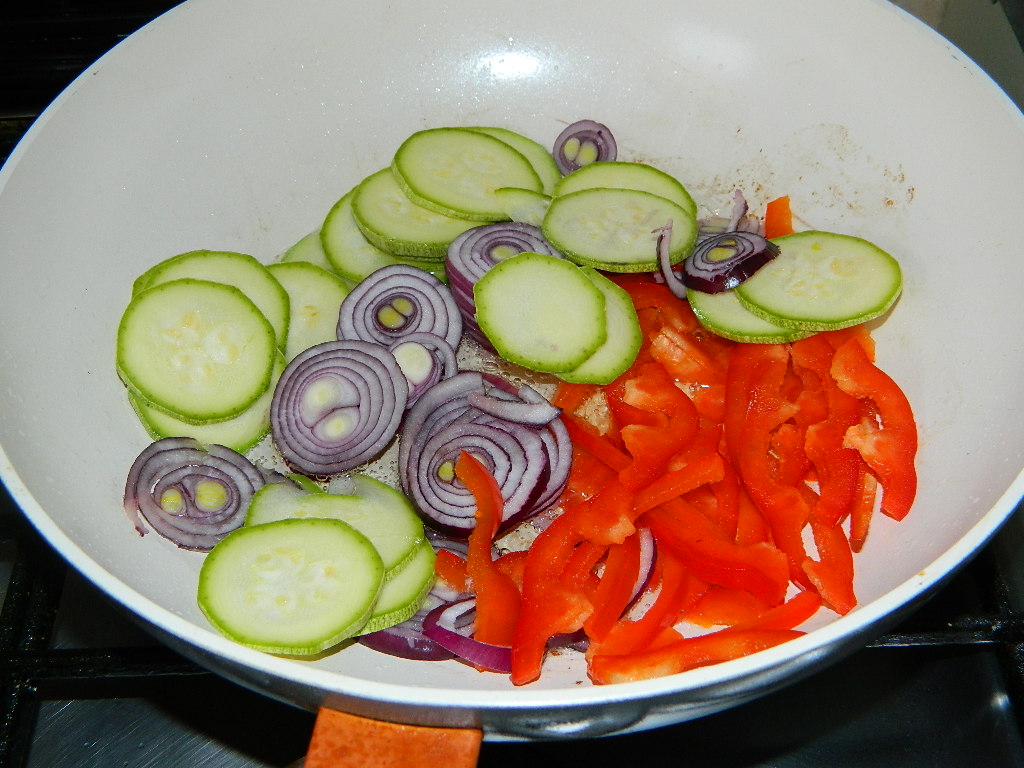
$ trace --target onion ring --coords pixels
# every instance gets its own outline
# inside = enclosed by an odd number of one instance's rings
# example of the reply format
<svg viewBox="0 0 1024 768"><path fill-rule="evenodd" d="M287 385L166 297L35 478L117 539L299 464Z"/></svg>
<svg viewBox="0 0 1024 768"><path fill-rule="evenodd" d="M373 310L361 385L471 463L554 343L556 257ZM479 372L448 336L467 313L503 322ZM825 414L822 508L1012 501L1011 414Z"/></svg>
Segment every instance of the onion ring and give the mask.
<svg viewBox="0 0 1024 768"><path fill-rule="evenodd" d="M567 175L592 162L601 161L614 161L617 156L617 145L613 135L607 125L591 120L584 119L570 124L559 134L554 143L552 154L556 164L563 175Z"/></svg>
<svg viewBox="0 0 1024 768"><path fill-rule="evenodd" d="M403 264L393 264L378 269L359 282L345 298L340 307L337 329L338 339L356 339L388 346L408 334L420 332L432 333L445 339L452 348L456 348L462 336L462 318L451 292L446 285L434 275L420 268Z"/></svg>
<svg viewBox="0 0 1024 768"><path fill-rule="evenodd" d="M312 476L329 476L359 466L380 454L396 433L407 402L408 386L405 376L394 357L385 347L371 342L349 339L318 344L304 351L290 361L277 384L271 406L271 431L273 439L285 461L296 470Z"/></svg>
<svg viewBox="0 0 1024 768"><path fill-rule="evenodd" d="M229 533L242 525L249 500L266 481L264 474L245 457L231 449L218 445L205 446L191 437L168 437L152 443L138 455L128 474L123 500L124 510L140 535L148 533L147 524L160 535L186 550L207 552Z"/></svg>

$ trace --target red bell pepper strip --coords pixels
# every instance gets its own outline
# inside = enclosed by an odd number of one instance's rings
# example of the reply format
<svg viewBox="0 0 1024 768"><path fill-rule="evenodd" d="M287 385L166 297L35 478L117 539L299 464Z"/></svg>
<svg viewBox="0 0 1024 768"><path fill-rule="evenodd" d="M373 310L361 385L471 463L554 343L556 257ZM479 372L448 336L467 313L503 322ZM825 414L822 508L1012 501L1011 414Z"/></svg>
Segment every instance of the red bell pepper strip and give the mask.
<svg viewBox="0 0 1024 768"><path fill-rule="evenodd" d="M841 525L827 525L813 517L810 522L819 557L819 561L809 558L804 562L803 567L821 596L823 601L839 614L844 615L853 609L857 603L854 588L854 568L853 557L849 542Z"/></svg>
<svg viewBox="0 0 1024 768"><path fill-rule="evenodd" d="M517 588L521 593L525 568L525 561L529 550L514 550L503 554L495 560L495 567L504 574L516 585Z"/></svg>
<svg viewBox="0 0 1024 768"><path fill-rule="evenodd" d="M633 591L640 574L641 562L641 546L638 536L632 535L619 544L612 544L607 551L599 584L592 596L593 612L583 625L589 638L598 641L605 637L612 627L621 617L632 597Z"/></svg>
<svg viewBox="0 0 1024 768"><path fill-rule="evenodd" d="M769 609L751 621L735 626L739 629L771 629L776 630L793 629L811 618L818 610L822 603L820 595L813 591L801 591L782 604Z"/></svg>
<svg viewBox="0 0 1024 768"><path fill-rule="evenodd" d="M626 468L631 462L631 457L612 443L609 439L599 433L596 427L576 416L563 413L561 417L574 445L578 445L613 469L618 472Z"/></svg>
<svg viewBox="0 0 1024 768"><path fill-rule="evenodd" d="M768 239L789 235L794 232L791 204L789 196L782 196L767 203L764 218L764 236Z"/></svg>
<svg viewBox="0 0 1024 768"><path fill-rule="evenodd" d="M575 528L574 516L567 512L557 517L535 539L529 549L524 568L521 608L512 646L512 670L510 678L513 684L522 685L536 680L540 675L548 641L557 634L577 632L593 611L593 606L581 584L575 579L564 579L564 573L577 547L585 540Z"/></svg>
<svg viewBox="0 0 1024 768"><path fill-rule="evenodd" d="M587 652L588 662L601 655L633 654L647 648L661 636L663 631L678 623L680 617L704 592L707 586L690 575L680 559L672 551L664 551L660 546L652 579L639 603L646 606L637 617L627 615L619 619L600 640L592 640Z"/></svg>
<svg viewBox="0 0 1024 768"><path fill-rule="evenodd" d="M847 430L859 421L859 408L857 399L838 388L830 373L835 350L821 334L793 343L791 348L794 365L812 372L824 397L827 410L826 417L806 427L805 452L814 465L821 499L813 506L813 514L828 525L835 525L847 514L854 498L862 462L856 451L843 445Z"/></svg>
<svg viewBox="0 0 1024 768"><path fill-rule="evenodd" d="M599 389L598 385L573 383L560 381L550 402L557 407L569 413L573 413L597 393Z"/></svg>
<svg viewBox="0 0 1024 768"><path fill-rule="evenodd" d="M462 592L468 591L468 577L466 560L458 554L446 549L439 549L436 554L434 568L436 576L448 586Z"/></svg>
<svg viewBox="0 0 1024 768"><path fill-rule="evenodd" d="M564 504L591 497L608 484L617 478L617 472L578 444L574 444L571 468L560 502Z"/></svg>
<svg viewBox="0 0 1024 768"><path fill-rule="evenodd" d="M726 474L725 463L718 452L710 452L677 469L668 471L638 492L634 501L634 513L641 514L671 499L680 496L701 486L722 481Z"/></svg>
<svg viewBox="0 0 1024 768"><path fill-rule="evenodd" d="M772 475L769 454L772 431L791 416L793 406L778 395L788 364L788 350L780 345L758 345L759 351L748 354L756 371L750 378L749 402L739 434L738 445L731 445L745 486L769 525L774 543L788 558L791 580L810 589L811 584L801 567L806 556L801 531L810 516L810 508L798 487L780 482Z"/></svg>
<svg viewBox="0 0 1024 768"><path fill-rule="evenodd" d="M477 506L475 526L469 536L466 568L470 587L476 597L476 613L474 625L474 637L481 642L494 645L511 646L520 609L520 594L512 580L495 565L492 553L493 539L502 517L503 502L498 485L484 465L467 451L461 451L455 465L455 474L472 493Z"/></svg>
<svg viewBox="0 0 1024 768"><path fill-rule="evenodd" d="M562 514L572 516L574 529L579 536L593 543L604 545L619 543L636 531L633 522L637 514L634 510L634 500L635 492L617 480L613 480L592 497L568 506Z"/></svg>
<svg viewBox="0 0 1024 768"><path fill-rule="evenodd" d="M796 630L745 629L726 629L696 637L684 638L672 643L641 653L614 656L608 655L594 656L588 669L591 679L598 683L616 683L636 681L682 672L694 668L742 657L774 646L805 634Z"/></svg>
<svg viewBox="0 0 1024 768"><path fill-rule="evenodd" d="M722 587L718 585L711 585L692 608L685 613L684 620L689 623L704 627L745 625L753 622L769 608L765 604L748 591Z"/></svg>
<svg viewBox="0 0 1024 768"><path fill-rule="evenodd" d="M832 374L841 390L857 398L870 400L877 409L880 425L877 429L864 421L848 430L845 439L846 445L857 450L875 474L882 487L881 512L899 521L907 515L916 495L917 479L915 460L918 443L916 423L906 395L890 377L873 363L857 339L851 339L836 350L831 369Z"/></svg>
<svg viewBox="0 0 1024 768"><path fill-rule="evenodd" d="M850 545L853 552L860 552L866 541L874 511L877 492L877 480L867 467L862 463L856 491L850 511Z"/></svg>
<svg viewBox="0 0 1024 768"><path fill-rule="evenodd" d="M783 601L789 582L786 555L767 543L741 547L724 539L711 523L682 499L674 499L643 515L644 522L651 527L658 541L676 552L691 573L704 582L749 591L769 606Z"/></svg>

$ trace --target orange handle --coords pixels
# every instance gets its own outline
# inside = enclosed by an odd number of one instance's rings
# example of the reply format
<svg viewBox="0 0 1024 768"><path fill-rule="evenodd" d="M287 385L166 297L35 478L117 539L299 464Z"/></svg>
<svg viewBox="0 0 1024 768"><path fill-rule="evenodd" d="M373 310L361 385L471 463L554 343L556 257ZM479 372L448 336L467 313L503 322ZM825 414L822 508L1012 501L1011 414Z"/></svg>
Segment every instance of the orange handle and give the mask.
<svg viewBox="0 0 1024 768"><path fill-rule="evenodd" d="M473 768L477 765L482 739L482 731L474 729L415 726L370 719L322 707L318 712L303 768L440 768Z"/></svg>

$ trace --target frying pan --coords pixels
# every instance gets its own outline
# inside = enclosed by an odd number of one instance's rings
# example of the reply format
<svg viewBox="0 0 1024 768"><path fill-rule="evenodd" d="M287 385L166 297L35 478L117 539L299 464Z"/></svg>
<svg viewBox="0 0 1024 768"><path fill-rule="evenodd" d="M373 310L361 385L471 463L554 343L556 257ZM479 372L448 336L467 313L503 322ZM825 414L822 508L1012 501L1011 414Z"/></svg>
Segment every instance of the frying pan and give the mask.
<svg viewBox="0 0 1024 768"><path fill-rule="evenodd" d="M480 728L488 739L561 738L628 732L700 717L787 685L858 648L931 592L978 550L1010 515L1024 491L1024 410L1021 406L1024 260L1020 258L1017 219L1024 206L1024 122L1019 111L979 68L930 29L882 0L714 0L565 3L454 0L360 3L331 0L189 0L126 40L80 76L33 125L0 174L0 477L32 523L71 564L167 644L210 669L283 701L419 725ZM773 196L790 195L799 226L857 234L896 254L905 269L904 295L875 331L879 362L906 390L921 426L920 494L906 521L878 520L856 565L860 607L843 618L822 612L806 625L806 636L750 657L650 681L602 686L590 685L581 660L564 654L549 662L540 681L520 688L455 662L411 663L356 646L311 662L280 658L241 648L212 631L194 603L200 558L153 536L139 539L119 508L125 473L146 442L112 366L115 328L136 274L168 255L200 248L243 251L268 262L319 224L330 206L359 179L386 165L401 140L420 127L498 124L548 144L566 124L587 116L612 126L624 158L646 160L683 180L705 214L728 210L733 190L742 189L756 212Z"/></svg>

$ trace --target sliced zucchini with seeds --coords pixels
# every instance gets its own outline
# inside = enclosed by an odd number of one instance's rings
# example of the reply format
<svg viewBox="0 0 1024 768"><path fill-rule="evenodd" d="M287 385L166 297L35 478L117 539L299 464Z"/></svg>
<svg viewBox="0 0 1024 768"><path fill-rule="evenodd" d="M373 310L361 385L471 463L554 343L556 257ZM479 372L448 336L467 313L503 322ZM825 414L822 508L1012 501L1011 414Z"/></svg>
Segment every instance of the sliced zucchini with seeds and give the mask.
<svg viewBox="0 0 1024 768"><path fill-rule="evenodd" d="M315 655L358 633L371 614L383 584L383 566L376 550L367 538L343 521L322 519L289 519L257 526L240 528L228 535L207 555L199 573L198 604L212 625L227 637L247 647L271 653L302 656Z"/></svg>
<svg viewBox="0 0 1024 768"><path fill-rule="evenodd" d="M434 569L435 551L427 539L423 539L417 546L413 555L397 574L385 582L371 615L359 634L369 634L399 624L413 616L423 603L435 582Z"/></svg>
<svg viewBox="0 0 1024 768"><path fill-rule="evenodd" d="M555 187L562 176L549 149L530 138L505 128L484 126L470 129L485 133L505 142L521 153L531 165L542 183L540 191L549 196L553 194Z"/></svg>
<svg viewBox="0 0 1024 768"><path fill-rule="evenodd" d="M555 196L567 194L584 189L603 188L618 188L645 191L671 200L695 217L697 212L696 204L682 183L669 174L653 166L638 162L616 161L597 161L583 166L560 180L554 191Z"/></svg>
<svg viewBox="0 0 1024 768"><path fill-rule="evenodd" d="M223 251L197 250L174 256L152 267L137 280L135 286L137 290L173 280L187 278L224 283L238 288L254 303L265 316L273 328L279 347L283 350L287 341L289 310L288 295L263 264L248 254Z"/></svg>
<svg viewBox="0 0 1024 768"><path fill-rule="evenodd" d="M786 343L810 336L812 332L780 326L756 315L743 306L734 290L723 291L715 294L688 289L686 295L691 308L701 325L719 336L738 342L757 343Z"/></svg>
<svg viewBox="0 0 1024 768"><path fill-rule="evenodd" d="M463 232L479 224L470 220L452 217L424 207L410 200L399 185L391 169L384 169L366 178L356 187L351 205L356 224L368 242L380 250L398 256L440 262L444 260L448 244ZM323 241L328 257L340 272L344 264L338 259L332 239L333 229L330 222L325 222Z"/></svg>
<svg viewBox="0 0 1024 768"><path fill-rule="evenodd" d="M231 419L249 408L268 389L278 353L274 329L252 301L237 288L223 283L192 279L178 279L156 285L133 296L122 316L117 333L116 368L126 386L153 406L186 421L196 423Z"/></svg>
<svg viewBox="0 0 1024 768"><path fill-rule="evenodd" d="M902 271L896 259L875 245L858 237L811 230L773 239L780 249L779 255L734 289L740 302L752 313L779 326L808 331L836 330L865 322L884 314L898 298L902 287Z"/></svg>
<svg viewBox="0 0 1024 768"><path fill-rule="evenodd" d="M271 273L285 289L289 296L290 315L285 353L288 361L315 344L337 339L337 323L341 303L350 291L346 282L333 272L308 262L295 261L270 264L268 268Z"/></svg>
<svg viewBox="0 0 1024 768"><path fill-rule="evenodd" d="M350 486L345 493L306 493L285 484L268 484L255 493L247 512L245 526L259 525L281 519L325 518L342 520L357 529L371 541L380 554L385 568L385 579L391 579L415 553L416 547L425 536L422 522L408 498L389 486L366 475L353 475L348 481Z"/></svg>
<svg viewBox="0 0 1024 768"><path fill-rule="evenodd" d="M567 382L605 385L610 383L629 368L636 358L643 340L643 336L633 301L626 291L593 268L583 266L582 271L587 275L605 296L606 340L594 353L575 369L557 375Z"/></svg>
<svg viewBox="0 0 1024 768"><path fill-rule="evenodd" d="M494 196L494 190L503 187L518 187L543 192L543 185L536 171L524 155L503 140L479 131L465 128L436 128L418 131L405 140L393 156L392 167L401 188L412 201L424 207L450 216L486 222L504 219L504 212Z"/></svg>
<svg viewBox="0 0 1024 768"><path fill-rule="evenodd" d="M273 395L274 385L284 369L285 364L284 355L278 352L272 378L265 392L248 408L238 415L227 420L194 424L184 421L153 406L134 392L128 391L129 401L149 435L155 440L170 437L191 437L204 444L219 444L243 454L259 443L270 430L270 408Z"/></svg>
<svg viewBox="0 0 1024 768"><path fill-rule="evenodd" d="M603 344L607 336L604 294L576 264L553 256L524 252L500 261L483 275L473 287L478 326L502 357L511 362L535 370L557 373L576 369Z"/></svg>
<svg viewBox="0 0 1024 768"><path fill-rule="evenodd" d="M650 272L658 269L656 230L671 222L670 259L673 264L682 261L692 249L697 235L697 223L693 215L671 200L645 191L602 187L581 190L554 197L541 224L544 235L558 250L577 263L613 272Z"/></svg>

